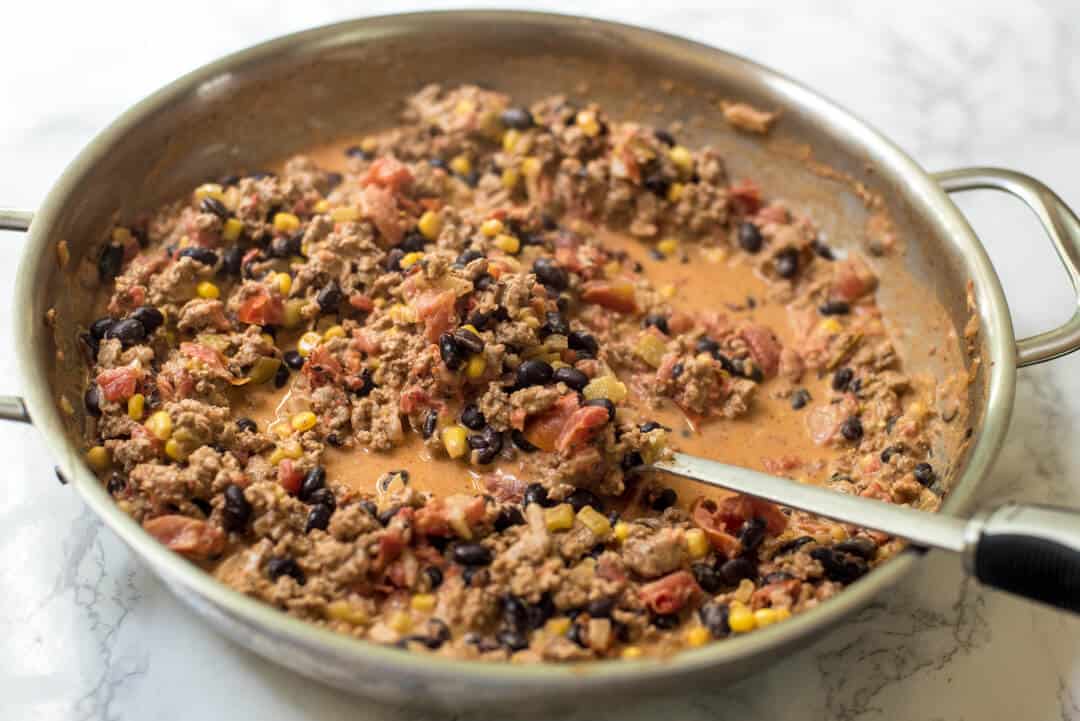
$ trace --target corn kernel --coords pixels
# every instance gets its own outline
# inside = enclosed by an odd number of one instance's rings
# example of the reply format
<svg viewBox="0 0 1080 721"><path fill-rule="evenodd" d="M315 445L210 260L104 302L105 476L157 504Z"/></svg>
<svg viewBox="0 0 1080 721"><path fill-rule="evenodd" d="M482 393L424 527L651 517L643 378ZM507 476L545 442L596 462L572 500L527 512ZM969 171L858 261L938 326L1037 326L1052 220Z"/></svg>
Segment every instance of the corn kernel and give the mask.
<svg viewBox="0 0 1080 721"><path fill-rule="evenodd" d="M418 320L418 313L415 308L408 305L396 304L390 308L388 312L391 318L395 323L404 324L416 323Z"/></svg>
<svg viewBox="0 0 1080 721"><path fill-rule="evenodd" d="M222 232L223 240L230 243L238 240L244 229L244 223L236 218L230 218L225 221Z"/></svg>
<svg viewBox="0 0 1080 721"><path fill-rule="evenodd" d="M194 190L194 197L198 202L205 198L210 197L220 201L224 201L224 192L221 185L214 183L205 183Z"/></svg>
<svg viewBox="0 0 1080 721"><path fill-rule="evenodd" d="M841 332L842 328L842 324L833 316L822 321L819 325L820 330L826 333L835 335Z"/></svg>
<svg viewBox="0 0 1080 721"><path fill-rule="evenodd" d="M647 330L641 333L634 347L634 353L651 367L656 368L660 367L667 352L667 344L657 334Z"/></svg>
<svg viewBox="0 0 1080 721"><path fill-rule="evenodd" d="M689 150L685 147L680 145L675 145L669 151L669 157L673 164L683 173L688 174L692 172L694 163L693 158Z"/></svg>
<svg viewBox="0 0 1080 721"><path fill-rule="evenodd" d="M839 525L835 525L830 530L830 534L835 542L842 542L848 539L848 535L846 529Z"/></svg>
<svg viewBox="0 0 1080 721"><path fill-rule="evenodd" d="M423 236L429 240L436 240L440 233L442 228L442 218L437 212L430 210L426 210L421 216L418 222L418 229Z"/></svg>
<svg viewBox="0 0 1080 721"><path fill-rule="evenodd" d="M306 357L321 343L322 338L320 334L314 331L310 331L303 334L298 341L297 345L297 349L301 356Z"/></svg>
<svg viewBox="0 0 1080 721"><path fill-rule="evenodd" d="M621 653L621 658L625 660L632 660L641 658L643 656L643 652L641 648L636 646L626 646Z"/></svg>
<svg viewBox="0 0 1080 721"><path fill-rule="evenodd" d="M569 631L571 624L571 620L566 617L562 616L549 619L546 623L544 627L545 632L552 636L560 636L564 635Z"/></svg>
<svg viewBox="0 0 1080 721"><path fill-rule="evenodd" d="M688 630L685 635L686 644L691 647L699 647L704 645L709 642L711 635L709 630L702 626L698 626Z"/></svg>
<svg viewBox="0 0 1080 721"><path fill-rule="evenodd" d="M329 619L343 621L355 625L364 625L370 620L366 612L359 606L344 600L338 600L328 603L325 612Z"/></svg>
<svg viewBox="0 0 1080 721"><path fill-rule="evenodd" d="M303 411L292 416L290 420L290 424L293 429L301 432L309 430L317 424L317 418L316 414L310 411Z"/></svg>
<svg viewBox="0 0 1080 721"><path fill-rule="evenodd" d="M671 299L674 298L677 292L677 287L673 284L664 284L659 287L658 290L661 296L667 299Z"/></svg>
<svg viewBox="0 0 1080 721"><path fill-rule="evenodd" d="M517 186L520 180L520 172L514 168L505 168L501 175L501 185L507 190L511 190Z"/></svg>
<svg viewBox="0 0 1080 721"><path fill-rule="evenodd" d="M269 461L272 465L277 466L280 462L286 458L286 454L282 448L278 447L270 454Z"/></svg>
<svg viewBox="0 0 1080 721"><path fill-rule="evenodd" d="M180 461L184 460L188 454L184 446L179 441L174 438L170 438L165 444L165 448L164 449L167 456L173 460Z"/></svg>
<svg viewBox="0 0 1080 721"><path fill-rule="evenodd" d="M112 242L117 245L125 245L132 239L132 235L129 229L125 227L119 226L114 228L111 234Z"/></svg>
<svg viewBox="0 0 1080 721"><path fill-rule="evenodd" d="M614 403L618 403L622 401L627 397L628 393L626 386L613 375L605 375L592 379L583 390L584 395L586 400L593 400L603 398L610 400Z"/></svg>
<svg viewBox="0 0 1080 721"><path fill-rule="evenodd" d="M111 462L110 455L107 449L103 446L97 445L88 450L85 457L87 462L93 470L100 472L106 470L109 466Z"/></svg>
<svg viewBox="0 0 1080 721"><path fill-rule="evenodd" d="M423 259L424 253L417 251L406 254L402 257L399 262L401 268L404 270L409 268L416 263Z"/></svg>
<svg viewBox="0 0 1080 721"><path fill-rule="evenodd" d="M391 615L388 621L388 625L395 631L402 634L406 633L412 628L412 622L408 614L403 611L397 611Z"/></svg>
<svg viewBox="0 0 1080 721"><path fill-rule="evenodd" d="M462 154L454 157L449 163L450 169L455 173L462 176L467 175L472 171L472 164L470 159L466 154Z"/></svg>
<svg viewBox="0 0 1080 721"><path fill-rule="evenodd" d="M744 606L738 606L732 605L729 610L728 625L733 632L739 633L743 633L751 631L755 628L755 619L754 615L749 609Z"/></svg>
<svg viewBox="0 0 1080 721"><path fill-rule="evenodd" d="M785 607L780 607L775 609L777 617L776 620L779 621L783 621L791 618L792 614L789 608Z"/></svg>
<svg viewBox="0 0 1080 721"><path fill-rule="evenodd" d="M333 325L325 330L322 337L325 342L336 338L342 338L346 337L346 330L340 325Z"/></svg>
<svg viewBox="0 0 1080 721"><path fill-rule="evenodd" d="M314 212L322 214L322 213L326 213L329 209L329 203L326 199L322 199L317 201L313 207Z"/></svg>
<svg viewBox="0 0 1080 721"><path fill-rule="evenodd" d="M296 231L300 225L300 220L295 214L284 212L277 212L273 218L273 226L276 231L282 233L291 233Z"/></svg>
<svg viewBox="0 0 1080 721"><path fill-rule="evenodd" d="M198 284L196 288L196 293L200 298L209 299L216 299L220 297L220 290L214 283L207 281L203 281Z"/></svg>
<svg viewBox="0 0 1080 721"><path fill-rule="evenodd" d="M165 441L171 437L173 430L173 426L171 418L166 411L160 410L151 415L144 425L150 433L160 440Z"/></svg>
<svg viewBox="0 0 1080 721"><path fill-rule="evenodd" d="M504 134L502 138L502 146L504 151L511 154L521 137L520 131L513 129L509 129Z"/></svg>
<svg viewBox="0 0 1080 721"><path fill-rule="evenodd" d="M469 359L465 368L465 373L468 378L474 380L482 378L486 372L487 364L485 357L481 354L473 354Z"/></svg>
<svg viewBox="0 0 1080 721"><path fill-rule="evenodd" d="M669 202L674 203L678 203L682 196L685 190L685 186L681 183L672 183L669 187L666 197Z"/></svg>
<svg viewBox="0 0 1080 721"><path fill-rule="evenodd" d="M723 262L727 257L726 251L721 247L712 247L701 250L701 254L707 262L717 264Z"/></svg>
<svg viewBox="0 0 1080 721"><path fill-rule="evenodd" d="M689 529L685 534L685 542L690 556L694 559L699 559L704 557L708 554L709 548L709 542L703 530L699 528Z"/></svg>
<svg viewBox="0 0 1080 721"><path fill-rule="evenodd" d="M605 538L612 530L611 524L607 517L600 513L590 506L586 505L577 513L577 517L593 534L599 538Z"/></svg>
<svg viewBox="0 0 1080 721"><path fill-rule="evenodd" d="M296 460L303 456L303 449L299 442L292 441L284 444L282 448L286 457Z"/></svg>
<svg viewBox="0 0 1080 721"><path fill-rule="evenodd" d="M574 520L574 513L572 507L567 502L545 510L545 520L548 531L554 531L567 530L572 528Z"/></svg>
<svg viewBox="0 0 1080 721"><path fill-rule="evenodd" d="M494 237L503 232L504 228L502 221L496 218L489 218L482 223L480 229L482 234L488 237Z"/></svg>
<svg viewBox="0 0 1080 721"><path fill-rule="evenodd" d="M763 628L773 624L778 620L776 611L771 608L761 608L754 612L753 616L756 628Z"/></svg>
<svg viewBox="0 0 1080 721"><path fill-rule="evenodd" d="M362 151L368 154L374 154L378 148L378 142L376 138L372 137L366 137L361 141L360 146Z"/></svg>
<svg viewBox="0 0 1080 721"><path fill-rule="evenodd" d="M476 111L476 103L472 100L467 98L463 98L456 103L454 111L456 115L461 116L467 115Z"/></svg>
<svg viewBox="0 0 1080 721"><path fill-rule="evenodd" d="M576 124L582 131L586 135L590 137L596 137L600 132L600 126L593 111L584 110L578 112L576 116Z"/></svg>
<svg viewBox="0 0 1080 721"><path fill-rule="evenodd" d="M467 433L466 429L462 426L458 425L451 425L444 428L441 433L443 444L449 456L454 459L466 456L468 452Z"/></svg>
<svg viewBox="0 0 1080 721"><path fill-rule="evenodd" d="M281 272L274 275L274 285L282 296L287 296L291 290L292 286L292 277L287 273Z"/></svg>
<svg viewBox="0 0 1080 721"><path fill-rule="evenodd" d="M629 535L630 529L630 525L623 521L617 521L614 527L613 532L615 539L620 543L625 542Z"/></svg>
<svg viewBox="0 0 1080 721"><path fill-rule="evenodd" d="M515 236L507 234L500 234L495 237L493 242L495 246L504 252L510 255L515 255L520 251L521 247L520 240Z"/></svg>
<svg viewBox="0 0 1080 721"><path fill-rule="evenodd" d="M747 578L743 578L739 583L734 593L734 600L743 604L750 602L752 596L755 590L754 582Z"/></svg>
<svg viewBox="0 0 1080 721"><path fill-rule="evenodd" d="M357 220L360 216L359 209L355 207L337 207L330 212L331 218L334 222L352 222Z"/></svg>
<svg viewBox="0 0 1080 721"><path fill-rule="evenodd" d="M526 177L533 178L539 175L542 170L542 163L539 158L534 156L524 157L521 163L521 171Z"/></svg>
<svg viewBox="0 0 1080 721"><path fill-rule="evenodd" d="M678 240L671 238L667 238L658 242L657 249L666 256L674 255L678 251L679 245Z"/></svg>
<svg viewBox="0 0 1080 721"><path fill-rule="evenodd" d="M142 420L145 404L145 397L142 393L137 393L128 398L127 411L129 416L132 420L137 422Z"/></svg>
<svg viewBox="0 0 1080 721"><path fill-rule="evenodd" d="M429 612L433 611L436 605L436 597L432 594L425 594L417 594L412 597L410 601L410 605L413 610L424 612Z"/></svg>

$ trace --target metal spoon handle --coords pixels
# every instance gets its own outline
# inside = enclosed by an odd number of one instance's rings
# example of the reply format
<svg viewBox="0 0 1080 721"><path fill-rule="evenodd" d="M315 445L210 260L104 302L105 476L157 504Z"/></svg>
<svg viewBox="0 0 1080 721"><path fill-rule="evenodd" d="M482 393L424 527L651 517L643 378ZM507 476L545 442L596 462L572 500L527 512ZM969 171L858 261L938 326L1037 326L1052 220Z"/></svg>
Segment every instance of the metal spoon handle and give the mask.
<svg viewBox="0 0 1080 721"><path fill-rule="evenodd" d="M835 492L827 489L676 452L673 459L653 464L656 469L866 528L885 532L918 545L963 553L965 570L984 584L1080 614L1080 510L1030 505L1008 505L978 514L969 521Z"/></svg>

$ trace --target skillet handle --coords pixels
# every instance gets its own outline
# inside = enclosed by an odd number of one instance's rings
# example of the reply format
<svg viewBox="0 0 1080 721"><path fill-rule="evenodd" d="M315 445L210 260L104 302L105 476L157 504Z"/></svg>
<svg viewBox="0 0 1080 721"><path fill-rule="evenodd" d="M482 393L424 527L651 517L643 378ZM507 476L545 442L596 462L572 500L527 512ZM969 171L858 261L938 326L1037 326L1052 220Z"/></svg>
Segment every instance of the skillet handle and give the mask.
<svg viewBox="0 0 1080 721"><path fill-rule="evenodd" d="M1006 169L987 167L971 167L940 172L932 175L947 193L981 189L1000 190L1020 199L1034 212L1053 243L1077 296L1077 307L1070 319L1060 327L1017 341L1017 366L1023 367L1047 361L1068 354L1080 348L1080 220L1058 195L1041 182L1025 174Z"/></svg>
<svg viewBox="0 0 1080 721"><path fill-rule="evenodd" d="M30 423L31 419L24 402L19 396L0 396L0 420L9 420ZM0 230L27 231L31 224L33 217L32 212L4 208L0 208Z"/></svg>

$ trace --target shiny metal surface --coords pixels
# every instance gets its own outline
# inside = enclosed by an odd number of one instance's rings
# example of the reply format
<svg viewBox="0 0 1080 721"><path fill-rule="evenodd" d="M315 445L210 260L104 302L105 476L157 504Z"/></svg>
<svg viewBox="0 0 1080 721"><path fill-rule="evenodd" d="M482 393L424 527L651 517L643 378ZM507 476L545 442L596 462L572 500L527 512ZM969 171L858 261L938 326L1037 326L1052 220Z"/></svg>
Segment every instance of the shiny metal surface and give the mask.
<svg viewBox="0 0 1080 721"><path fill-rule="evenodd" d="M0 230L26 231L30 227L33 217L33 213L29 211L4 208L0 208Z"/></svg>
<svg viewBox="0 0 1080 721"><path fill-rule="evenodd" d="M919 545L956 552L963 552L966 521L942 514L929 513L858 496L843 494L828 489L681 453L675 453L673 460L654 463L653 468L718 487L740 492L858 526L886 532Z"/></svg>
<svg viewBox="0 0 1080 721"><path fill-rule="evenodd" d="M1017 366L1023 367L1053 359L1074 351L1080 346L1080 221L1075 214L1052 190L1036 179L1018 172L999 168L975 167L938 173L933 176L948 193L984 189L1000 190L1021 199L1035 214L1053 243L1056 251L1067 272L1072 286L1077 295L1077 307L1070 319L1060 327L1017 341Z"/></svg>
<svg viewBox="0 0 1080 721"><path fill-rule="evenodd" d="M956 459L953 487L942 511L955 516L969 509L979 483L992 464L1008 426L1015 386L1016 351L1009 313L997 276L970 226L934 180L885 138L839 107L780 74L730 54L672 36L608 22L535 13L472 11L389 16L342 23L291 35L236 53L179 79L129 110L98 136L66 169L33 219L14 297L15 335L27 339L27 351L20 358L27 408L55 454L59 469L98 516L187 604L235 641L279 664L354 693L386 702L453 709L485 707L550 712L618 698L628 702L647 693L690 692L695 684L721 685L768 665L862 607L909 571L918 554L906 551L833 599L784 623L661 661L603 662L580 666L463 663L407 653L354 640L294 619L226 587L156 542L119 508L82 461L81 368L73 339L90 312L78 275L59 270L53 248L60 239L68 241L74 269L89 261L113 218L167 201L208 178L265 163L318 142L378 129L391 117L402 95L427 82L480 82L527 100L543 94L573 91L584 77L591 83L586 93L620 115L658 124L702 116L710 121L687 126L686 143L711 143L726 155L735 177L749 176L813 215L839 246L854 244L868 212L847 184L826 180L808 169L804 158L778 153L757 139L736 133L717 119L715 98L732 97L785 112L771 140L812 147L816 159L880 193L900 235L910 241L903 268L934 291L956 330L968 321L965 284L972 281L979 322L979 365L971 386L970 421L974 431L968 452ZM904 303L910 295L885 276L879 292L884 302ZM911 347L905 360L915 369L933 370L934 359ZM58 311L55 330L40 321L50 306ZM76 412L62 412L64 397Z"/></svg>

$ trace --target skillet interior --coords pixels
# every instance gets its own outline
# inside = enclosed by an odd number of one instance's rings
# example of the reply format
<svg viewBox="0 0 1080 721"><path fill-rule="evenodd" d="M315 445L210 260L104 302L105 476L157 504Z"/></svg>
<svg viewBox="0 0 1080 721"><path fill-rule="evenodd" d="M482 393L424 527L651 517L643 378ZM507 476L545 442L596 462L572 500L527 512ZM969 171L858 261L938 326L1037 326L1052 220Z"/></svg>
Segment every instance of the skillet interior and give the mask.
<svg viewBox="0 0 1080 721"><path fill-rule="evenodd" d="M402 96L428 82L485 84L525 100L556 92L596 99L615 116L663 125L685 119L688 144L711 143L726 152L733 177L754 177L772 195L783 197L812 214L834 247L855 247L862 241L868 210L846 183L823 179L785 149L810 146L816 159L879 192L908 252L893 267L879 266L882 305L915 324L900 348L910 371L942 371L942 359L924 339L942 333L919 319L940 318L959 332L968 319L964 284L973 278L983 331L969 405L974 444L953 466L960 469L946 512L962 511L996 451L1008 420L1014 375L1012 329L996 277L966 222L926 175L873 131L799 86L743 60L672 37L601 22L526 13L475 12L393 16L323 28L262 45L197 71L130 110L82 153L54 189L35 220L17 292L17 325L32 342L23 366L32 416L51 438L62 469L98 513L184 598L247 646L348 689L389 700L448 704L534 699L550 703L587 683L643 691L698 676L713 683L743 675L769 662L778 647L802 642L866 601L910 567L913 553L904 554L820 609L763 632L682 655L667 663L597 664L584 668L521 668L442 662L371 647L307 626L226 589L153 542L119 511L80 460L82 363L74 343L76 325L88 321L90 289L57 268L53 245L67 239L74 268L98 246L110 222L171 199L199 182L242 168L250 170L312 145L390 125ZM784 113L768 144L733 131L720 121L718 99L739 99ZM40 321L51 305L58 310L55 334ZM57 410L60 396L68 398L76 412L68 417ZM385 669L374 681L368 669Z"/></svg>

